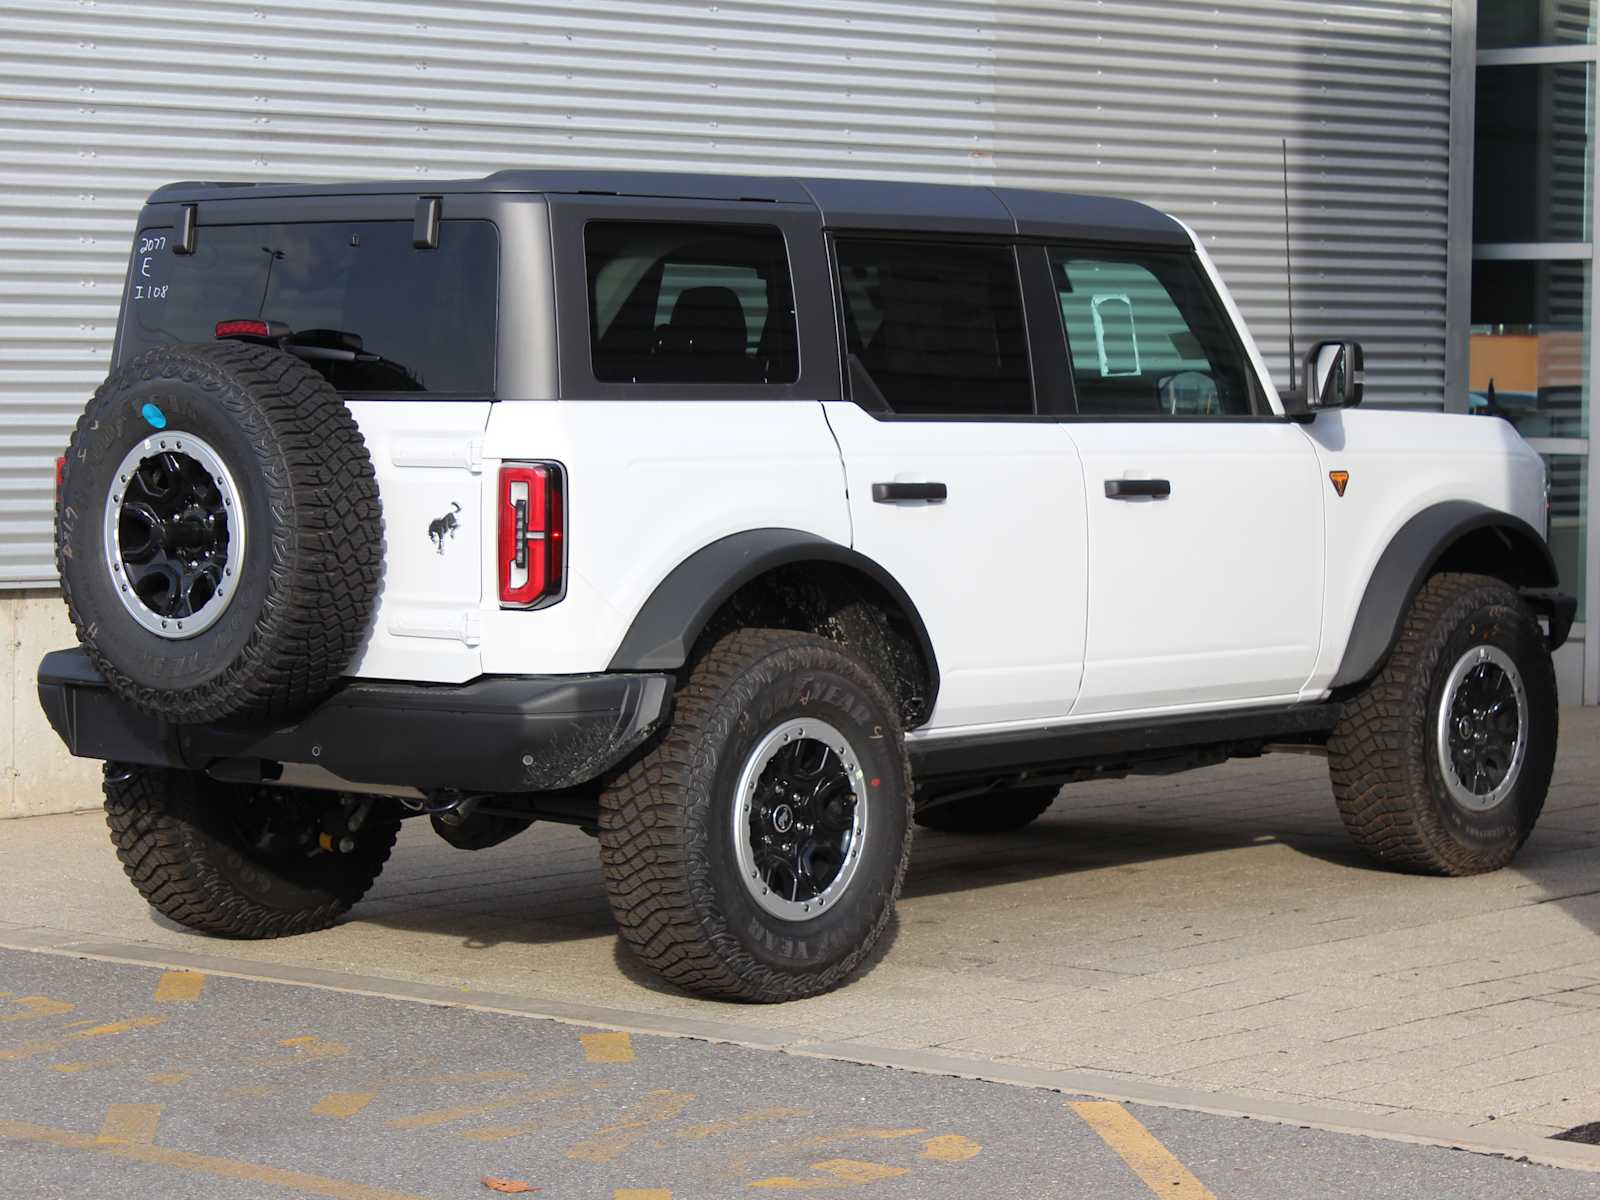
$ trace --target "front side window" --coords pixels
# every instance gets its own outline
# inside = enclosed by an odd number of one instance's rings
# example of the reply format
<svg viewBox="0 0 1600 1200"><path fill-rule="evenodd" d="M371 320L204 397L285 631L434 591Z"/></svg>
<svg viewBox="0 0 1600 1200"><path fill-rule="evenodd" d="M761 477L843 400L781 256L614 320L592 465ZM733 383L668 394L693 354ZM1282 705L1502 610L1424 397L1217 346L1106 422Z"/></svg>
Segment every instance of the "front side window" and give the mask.
<svg viewBox="0 0 1600 1200"><path fill-rule="evenodd" d="M1079 413L1088 415L1155 416L1248 415L1254 410L1253 391L1243 354L1223 311L1192 260L1178 255L1052 248L1050 262L1070 352Z"/></svg>
<svg viewBox="0 0 1600 1200"><path fill-rule="evenodd" d="M586 226L585 241L592 364L597 381L645 383L793 383L798 377L795 313L784 238L776 228L683 223L595 221Z"/></svg>
<svg viewBox="0 0 1600 1200"><path fill-rule="evenodd" d="M924 416L971 416L1031 414L1034 407L1015 255L1010 247L886 240L839 239L836 246L852 398L867 409Z"/></svg>

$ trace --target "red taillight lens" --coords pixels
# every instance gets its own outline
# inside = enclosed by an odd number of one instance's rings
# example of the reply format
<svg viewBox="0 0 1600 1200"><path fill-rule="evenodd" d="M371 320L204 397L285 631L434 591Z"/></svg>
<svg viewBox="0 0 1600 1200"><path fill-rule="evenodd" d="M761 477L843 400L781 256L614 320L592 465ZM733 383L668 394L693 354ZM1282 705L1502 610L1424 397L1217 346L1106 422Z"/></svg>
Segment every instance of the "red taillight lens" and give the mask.
<svg viewBox="0 0 1600 1200"><path fill-rule="evenodd" d="M498 495L498 570L500 603L507 607L528 607L561 594L563 583L564 545L564 511L561 468L553 463L505 464L500 469Z"/></svg>
<svg viewBox="0 0 1600 1200"><path fill-rule="evenodd" d="M218 322L215 327L215 338L220 339L242 336L259 337L264 338L269 337L271 332L268 322L261 320L229 320Z"/></svg>

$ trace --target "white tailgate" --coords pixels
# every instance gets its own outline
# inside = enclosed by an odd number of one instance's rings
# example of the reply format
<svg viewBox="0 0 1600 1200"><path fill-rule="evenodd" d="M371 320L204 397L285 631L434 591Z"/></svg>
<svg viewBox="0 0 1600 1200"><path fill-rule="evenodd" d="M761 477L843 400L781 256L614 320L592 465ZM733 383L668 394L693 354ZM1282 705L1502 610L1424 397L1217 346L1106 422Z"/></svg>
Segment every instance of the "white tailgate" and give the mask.
<svg viewBox="0 0 1600 1200"><path fill-rule="evenodd" d="M377 608L369 636L348 673L364 677L436 682L463 682L481 674L480 642L484 563L492 532L483 529L482 443L491 405L485 401L348 401L363 434L378 477L383 510L386 563Z"/></svg>

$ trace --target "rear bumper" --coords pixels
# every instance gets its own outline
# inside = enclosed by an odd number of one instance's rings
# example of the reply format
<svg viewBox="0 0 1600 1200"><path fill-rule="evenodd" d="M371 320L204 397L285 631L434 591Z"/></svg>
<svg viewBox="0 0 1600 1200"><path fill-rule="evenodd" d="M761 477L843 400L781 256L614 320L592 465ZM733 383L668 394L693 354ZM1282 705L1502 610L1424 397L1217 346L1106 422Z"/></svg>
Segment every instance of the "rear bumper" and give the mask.
<svg viewBox="0 0 1600 1200"><path fill-rule="evenodd" d="M353 785L507 793L552 792L593 780L633 752L663 724L670 710L673 680L669 674L619 674L487 677L462 685L430 685L352 680L294 723L282 726L172 725L138 711L114 695L80 648L46 654L37 673L40 702L52 725L73 755L118 762L201 770L232 779L275 779L285 765L319 768Z"/></svg>

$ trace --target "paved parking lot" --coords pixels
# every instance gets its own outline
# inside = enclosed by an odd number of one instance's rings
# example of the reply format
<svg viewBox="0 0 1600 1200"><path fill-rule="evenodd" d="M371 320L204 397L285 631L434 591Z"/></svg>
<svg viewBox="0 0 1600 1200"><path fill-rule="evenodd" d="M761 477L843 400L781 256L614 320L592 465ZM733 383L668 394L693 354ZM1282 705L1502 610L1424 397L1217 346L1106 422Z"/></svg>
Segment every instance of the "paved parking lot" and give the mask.
<svg viewBox="0 0 1600 1200"><path fill-rule="evenodd" d="M1172 777L1069 788L1039 825L1021 835L982 840L921 832L891 948L863 979L828 997L777 1007L719 1006L668 991L633 965L613 938L591 842L575 829L541 825L507 845L474 855L449 849L420 823L409 824L387 874L348 924L323 934L271 943L217 943L155 919L123 879L97 814L37 818L0 824L0 944L64 946L147 961L201 962L279 976L331 971L370 979L370 990L486 1004L644 1030L693 1033L802 1052L1059 1085L1064 1078L1086 1092L1467 1141L1467 1131L1496 1146L1535 1142L1600 1116L1600 710L1567 710L1555 788L1543 821L1514 869L1470 880L1415 879L1370 869L1348 844L1331 803L1322 760L1284 755Z"/></svg>
<svg viewBox="0 0 1600 1200"><path fill-rule="evenodd" d="M576 1200L710 1200L715 1197L852 1193L932 1200L1092 1196L1100 1200L1281 1200L1356 1194L1367 1200L1580 1200L1598 1189L1593 1174L1225 1117L1124 1105L978 1081L955 1080L744 1049L181 972L0 950L0 1062L0 1194L37 1200L105 1194L172 1199L322 1197L332 1200L439 1200L493 1195L490 1185Z"/></svg>

